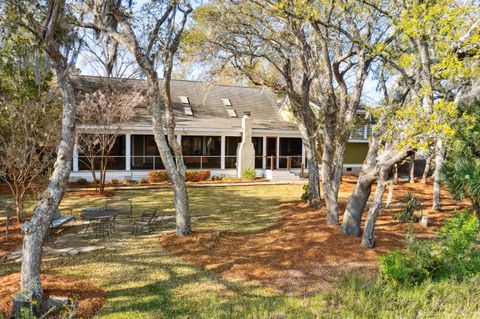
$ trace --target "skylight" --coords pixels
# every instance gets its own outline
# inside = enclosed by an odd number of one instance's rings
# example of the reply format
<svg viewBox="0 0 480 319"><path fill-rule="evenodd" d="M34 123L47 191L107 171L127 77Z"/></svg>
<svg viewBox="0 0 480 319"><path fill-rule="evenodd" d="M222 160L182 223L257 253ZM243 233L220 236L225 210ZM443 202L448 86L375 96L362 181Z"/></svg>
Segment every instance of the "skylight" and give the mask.
<svg viewBox="0 0 480 319"><path fill-rule="evenodd" d="M179 96L180 100L182 104L190 104L189 99L187 96Z"/></svg>
<svg viewBox="0 0 480 319"><path fill-rule="evenodd" d="M221 99L225 107L226 106L232 106L231 101L227 98L223 98Z"/></svg>
<svg viewBox="0 0 480 319"><path fill-rule="evenodd" d="M232 118L236 118L237 116L236 111L233 109L227 109L227 111L228 115Z"/></svg>
<svg viewBox="0 0 480 319"><path fill-rule="evenodd" d="M187 115L192 116L194 115L193 112L192 108L188 106L185 106L184 109L184 113Z"/></svg>

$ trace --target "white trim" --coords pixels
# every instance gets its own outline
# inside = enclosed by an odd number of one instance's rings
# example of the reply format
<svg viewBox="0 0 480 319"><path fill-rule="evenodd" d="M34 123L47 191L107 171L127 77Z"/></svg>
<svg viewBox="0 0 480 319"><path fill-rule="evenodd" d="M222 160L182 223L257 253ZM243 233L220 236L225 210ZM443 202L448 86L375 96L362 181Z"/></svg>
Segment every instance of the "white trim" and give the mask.
<svg viewBox="0 0 480 319"><path fill-rule="evenodd" d="M267 136L263 135L265 136L262 136L262 165L263 169L266 169L267 167Z"/></svg>
<svg viewBox="0 0 480 319"><path fill-rule="evenodd" d="M280 149L280 138L281 137L277 136L276 143L276 167L278 170L279 166Z"/></svg>
<svg viewBox="0 0 480 319"><path fill-rule="evenodd" d="M221 169L225 169L225 147L226 139L225 135L222 135L221 138Z"/></svg>
<svg viewBox="0 0 480 319"><path fill-rule="evenodd" d="M302 163L305 168L306 165L306 155L305 146L302 140L302 155L301 153L302 159Z"/></svg>
<svg viewBox="0 0 480 319"><path fill-rule="evenodd" d="M126 171L130 171L131 169L131 134L127 134L129 133L125 134L125 139L126 143L125 148L125 163Z"/></svg>
<svg viewBox="0 0 480 319"><path fill-rule="evenodd" d="M192 135L199 136L241 136L241 128L230 129L212 128L178 128L174 131L177 136L182 135L188 136ZM265 136L272 137L278 136L285 137L301 138L300 132L293 130L279 130L257 129L253 129L252 133L252 137L261 137ZM151 127L143 126L124 126L120 132L120 134L143 135L153 135ZM88 130L96 127L92 126L89 127L85 126L81 126L77 129L82 133L84 132L88 133ZM368 143L370 140L349 139L348 142L355 143Z"/></svg>
<svg viewBox="0 0 480 319"><path fill-rule="evenodd" d="M78 150L78 138L76 135L75 140L75 142L73 150L73 172L77 172L79 171L79 167Z"/></svg>

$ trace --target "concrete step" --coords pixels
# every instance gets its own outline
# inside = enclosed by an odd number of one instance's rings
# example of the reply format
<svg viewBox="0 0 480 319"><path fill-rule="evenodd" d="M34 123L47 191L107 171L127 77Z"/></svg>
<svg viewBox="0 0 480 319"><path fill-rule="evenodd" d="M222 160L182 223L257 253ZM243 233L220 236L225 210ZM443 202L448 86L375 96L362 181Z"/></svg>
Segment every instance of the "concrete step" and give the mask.
<svg viewBox="0 0 480 319"><path fill-rule="evenodd" d="M285 170L266 170L266 178L272 180L272 181L279 180L294 180L299 181L300 177L289 171Z"/></svg>

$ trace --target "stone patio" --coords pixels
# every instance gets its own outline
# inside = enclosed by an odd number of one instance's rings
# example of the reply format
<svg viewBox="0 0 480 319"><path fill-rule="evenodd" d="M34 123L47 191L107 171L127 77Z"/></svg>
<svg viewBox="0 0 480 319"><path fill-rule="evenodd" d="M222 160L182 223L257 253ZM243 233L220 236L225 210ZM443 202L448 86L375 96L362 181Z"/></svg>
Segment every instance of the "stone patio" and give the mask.
<svg viewBox="0 0 480 319"><path fill-rule="evenodd" d="M175 216L159 216L157 219L158 226L154 231L132 234L132 227L133 219L123 218L117 218L116 223L116 231L110 233L110 236L103 238L95 238L95 234L90 227L84 235L88 222L80 220L75 221L74 225L65 226L57 233L50 235L43 248L44 253L42 258L45 260L95 251L104 249L109 250L114 250L130 243L138 238L152 237L157 236L161 233L167 231L171 231L175 229ZM22 248L20 245L16 250L5 257L3 262L10 263L22 262ZM202 218L206 218L208 216L197 216L191 218L192 222Z"/></svg>

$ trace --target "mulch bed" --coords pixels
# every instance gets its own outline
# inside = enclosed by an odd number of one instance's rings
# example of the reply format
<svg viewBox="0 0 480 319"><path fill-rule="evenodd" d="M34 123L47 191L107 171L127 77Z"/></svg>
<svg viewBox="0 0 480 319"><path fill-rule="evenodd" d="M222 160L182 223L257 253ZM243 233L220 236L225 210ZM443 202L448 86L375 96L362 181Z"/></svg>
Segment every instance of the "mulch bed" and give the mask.
<svg viewBox="0 0 480 319"><path fill-rule="evenodd" d="M403 247L407 224L401 224L394 220L395 208L385 209L376 224L376 245L374 249L360 248L361 238L341 235L337 226L327 226L325 208L313 209L301 201L285 204L281 208L281 219L277 225L254 234L236 233L221 233L210 231L196 232L191 236L177 238L173 232L161 237L160 241L166 250L187 260L231 278L249 281L292 295L309 295L322 291L330 290L339 276L351 273L360 273L367 276L373 276L378 273L378 261L380 256L391 250ZM443 206L446 210L442 212L433 212L428 209L423 210L429 217L429 227L425 230L415 225L419 237L432 237L447 217L451 216L454 210L462 207L461 203L451 200L445 191L442 195ZM411 191L423 199L424 207L429 208L431 204L431 185L403 183L395 186L395 198L401 198ZM341 187L341 192L351 192L355 186L356 178L345 177ZM344 207L339 208L343 213Z"/></svg>
<svg viewBox="0 0 480 319"><path fill-rule="evenodd" d="M55 275L42 275L42 284L45 295L52 296L74 298L77 304L74 314L74 318L93 318L98 311L103 307L106 301L106 295L104 291L98 288L89 282ZM15 293L19 290L20 276L17 272L6 276L0 277L1 286L0 287L0 316L8 317L12 311L12 301Z"/></svg>
<svg viewBox="0 0 480 319"><path fill-rule="evenodd" d="M22 242L23 236L20 229L21 224L15 222L9 221L9 233L7 237L5 231L6 226L4 222L0 224L0 265L3 257L7 255L11 252L15 250Z"/></svg>

